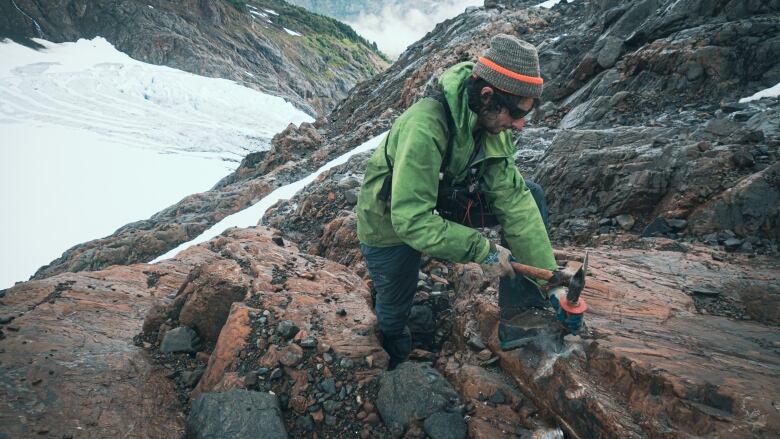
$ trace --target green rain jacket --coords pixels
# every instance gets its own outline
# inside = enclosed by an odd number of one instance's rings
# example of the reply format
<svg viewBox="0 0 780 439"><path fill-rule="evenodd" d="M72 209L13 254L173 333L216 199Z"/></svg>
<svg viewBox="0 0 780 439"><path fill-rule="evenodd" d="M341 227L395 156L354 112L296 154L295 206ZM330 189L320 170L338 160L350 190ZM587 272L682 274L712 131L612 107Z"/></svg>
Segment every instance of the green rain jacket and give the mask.
<svg viewBox="0 0 780 439"><path fill-rule="evenodd" d="M482 262L489 252L489 241L476 230L445 219L433 212L437 202L440 169L450 136L454 136L447 164L444 170L444 179L456 186L466 181L470 167L478 164L480 190L492 206L503 229L514 257L521 263L552 270L557 269L550 242L537 206L514 162L514 149L510 131L485 136L484 153L469 163L476 147L472 132L478 116L469 109L465 83L471 74L474 63L464 62L452 67L441 75L439 82L452 114L454 126L451 134L444 107L439 101L429 98L420 100L403 113L393 125L386 138L374 152L368 163L357 206L358 221L357 228L359 241L369 246L386 247L405 244L427 255L459 263ZM379 192L389 171L385 157L385 143L392 167L392 190L389 204L379 199Z"/></svg>

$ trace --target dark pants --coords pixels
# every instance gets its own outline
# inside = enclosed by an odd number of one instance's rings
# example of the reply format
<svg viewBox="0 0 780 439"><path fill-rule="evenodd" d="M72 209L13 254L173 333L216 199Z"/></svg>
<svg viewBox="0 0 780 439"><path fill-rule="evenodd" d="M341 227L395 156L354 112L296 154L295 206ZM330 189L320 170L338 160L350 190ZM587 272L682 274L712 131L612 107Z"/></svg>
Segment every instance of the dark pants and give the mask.
<svg viewBox="0 0 780 439"><path fill-rule="evenodd" d="M399 363L405 361L411 351L412 343L411 335L407 323L417 286L421 257L421 253L406 245L387 247L373 247L361 244L361 249L373 284L374 306L383 340L383 347L390 357L390 369L394 368ZM500 280L499 289L499 305L503 316L509 316L518 310L530 307L542 307L546 304L536 286L520 275L513 280L503 276ZM533 182L526 181L527 186L531 192L541 213L545 226L548 227L548 211L542 188ZM502 244L508 245L502 236Z"/></svg>
<svg viewBox="0 0 780 439"><path fill-rule="evenodd" d="M406 245L402 245L390 247L373 247L361 244L361 250L373 283L374 306L382 339L383 347L390 357L390 368L393 369L399 363L405 360L411 351L412 343L411 335L407 323L417 286L421 257L421 253Z"/></svg>
<svg viewBox="0 0 780 439"><path fill-rule="evenodd" d="M498 301L502 318L509 318L519 311L530 308L542 308L547 306L547 301L544 299L536 285L523 276L517 276L513 279L506 277L502 277L499 281ZM542 187L532 181L526 181L526 184L530 191L540 211L546 230L549 231L548 216L548 210ZM508 247L508 243L503 235L501 241L503 246Z"/></svg>

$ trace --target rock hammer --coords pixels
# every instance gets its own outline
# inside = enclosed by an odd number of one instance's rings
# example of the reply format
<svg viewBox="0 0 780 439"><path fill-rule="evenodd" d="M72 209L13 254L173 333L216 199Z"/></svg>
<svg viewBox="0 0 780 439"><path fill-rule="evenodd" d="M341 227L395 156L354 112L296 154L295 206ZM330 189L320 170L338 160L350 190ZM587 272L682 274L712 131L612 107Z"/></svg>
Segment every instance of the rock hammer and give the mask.
<svg viewBox="0 0 780 439"><path fill-rule="evenodd" d="M560 300L560 307L570 314L582 314L589 308L584 299L580 297L583 290L586 286L592 288L603 291L604 286L586 280L588 259L588 252L586 251L581 265L573 275L569 275L564 271L551 271L515 262L511 262L512 266L517 273L530 277L546 281L558 285L563 285L568 287L568 291L566 297Z"/></svg>

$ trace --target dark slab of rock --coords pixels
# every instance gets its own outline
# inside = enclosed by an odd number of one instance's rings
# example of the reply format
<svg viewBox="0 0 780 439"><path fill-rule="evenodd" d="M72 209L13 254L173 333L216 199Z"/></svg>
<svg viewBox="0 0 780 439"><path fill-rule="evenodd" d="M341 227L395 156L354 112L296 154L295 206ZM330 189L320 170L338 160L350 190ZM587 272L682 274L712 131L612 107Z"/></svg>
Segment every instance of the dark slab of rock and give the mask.
<svg viewBox="0 0 780 439"><path fill-rule="evenodd" d="M404 362L394 370L383 373L380 379L380 386L376 404L379 411L384 421L392 431L402 431L408 427L410 423L425 419L433 414L455 406L460 402L458 394L449 382L436 370L424 363Z"/></svg>
<svg viewBox="0 0 780 439"><path fill-rule="evenodd" d="M780 188L777 183L780 178L780 162L776 162L767 168L741 179L731 190L721 193L694 209L688 219L688 228L699 234L704 234L725 229L735 230L741 236L757 235L776 240L780 239Z"/></svg>
<svg viewBox="0 0 780 439"><path fill-rule="evenodd" d="M208 393L202 394L194 400L187 421L186 438L191 439L223 438L248 439L264 438L273 439L284 439L288 437L282 417L278 401L275 395L265 393L242 390L232 390L222 393Z"/></svg>
<svg viewBox="0 0 780 439"><path fill-rule="evenodd" d="M667 222L665 218L658 217L645 227L641 235L643 237L647 237L662 236L672 231L672 229Z"/></svg>
<svg viewBox="0 0 780 439"><path fill-rule="evenodd" d="M279 335L288 340L292 338L298 333L300 329L290 320L282 320L277 326L276 331Z"/></svg>
<svg viewBox="0 0 780 439"><path fill-rule="evenodd" d="M184 352L193 353L198 351L200 346L200 339L198 335L193 329L186 326L181 326L166 332L161 344L160 350L164 353Z"/></svg>
<svg viewBox="0 0 780 439"><path fill-rule="evenodd" d="M457 413L438 412L428 417L424 422L424 432L433 439L466 439L466 425L461 415Z"/></svg>
<svg viewBox="0 0 780 439"><path fill-rule="evenodd" d="M579 209L594 206L600 218L630 213L645 230L643 236L663 235L676 230L699 235L730 228L742 236L752 235L775 240L778 236L778 204L780 200L780 190L775 183L780 167L777 162L764 164L762 170L738 165L732 158L745 152L746 144L724 145L702 151L698 146L705 141L691 142L688 129L670 128L619 128L607 130L571 130L559 132L533 177L545 190L549 207L554 212L562 213L551 217L552 223L560 228L553 235L560 235L584 218L570 217ZM660 219L648 226L648 220L659 218L676 218L674 229Z"/></svg>

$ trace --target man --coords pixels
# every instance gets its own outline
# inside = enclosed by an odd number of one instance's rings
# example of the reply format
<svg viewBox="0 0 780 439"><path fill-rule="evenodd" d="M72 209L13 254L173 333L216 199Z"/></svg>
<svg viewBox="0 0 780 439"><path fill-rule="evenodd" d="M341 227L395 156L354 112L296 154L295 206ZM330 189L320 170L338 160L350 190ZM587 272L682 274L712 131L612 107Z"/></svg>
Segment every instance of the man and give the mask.
<svg viewBox="0 0 780 439"><path fill-rule="evenodd" d="M445 71L439 79L441 95L420 100L401 115L369 161L358 201L358 235L375 291L375 307L384 348L390 356L390 369L407 358L411 348L411 336L406 325L417 284L421 253L458 263L479 262L487 276L501 276L499 295L502 322L498 331L504 349L522 345L534 335L521 325L542 315L539 310L545 303L537 285L520 276L516 277L510 263L512 256L522 263L550 270L558 269L546 229L546 209L541 189L534 185L532 192L515 167L511 128L522 129L525 124L524 116L538 104L543 88L535 46L508 35L499 35L492 39L490 50L475 63L460 63ZM554 289L547 292L560 320L574 333L580 328L581 317L566 315L557 305L562 289ZM502 225L504 242L513 252L500 245L492 244L472 226Z"/></svg>

